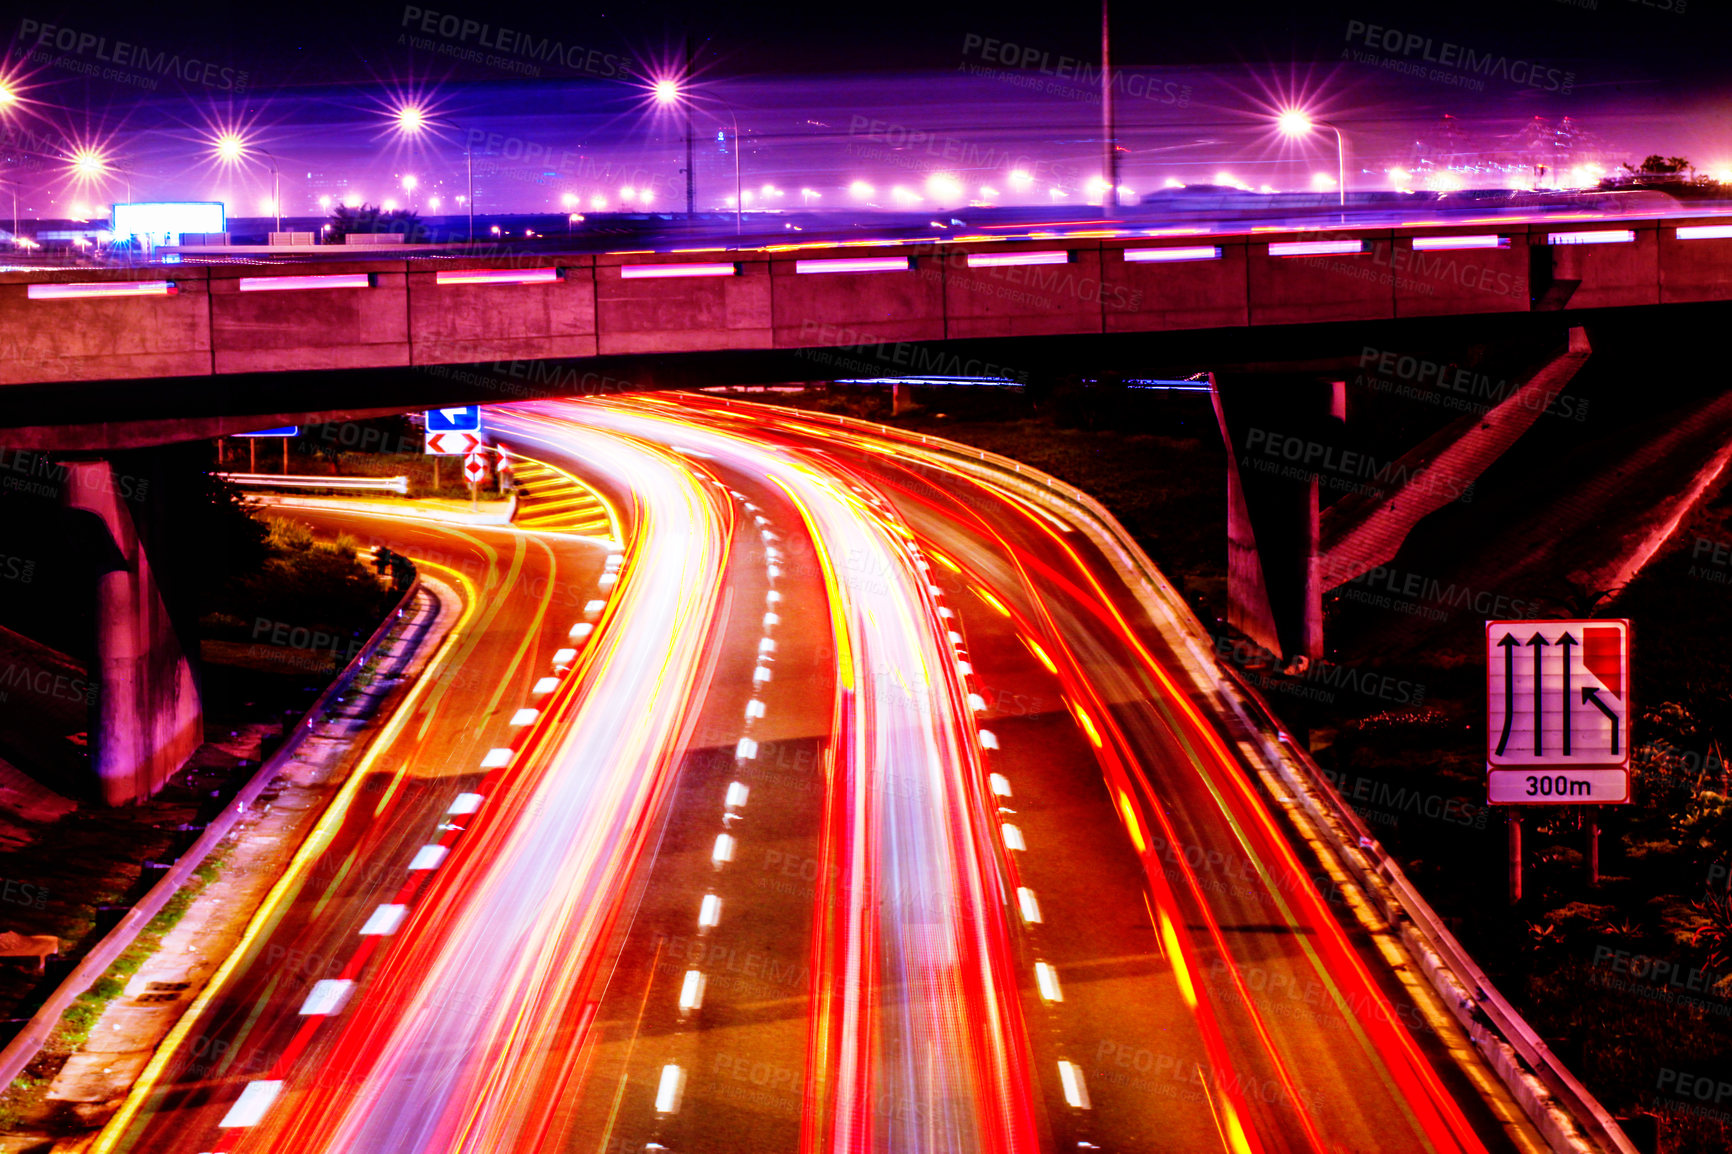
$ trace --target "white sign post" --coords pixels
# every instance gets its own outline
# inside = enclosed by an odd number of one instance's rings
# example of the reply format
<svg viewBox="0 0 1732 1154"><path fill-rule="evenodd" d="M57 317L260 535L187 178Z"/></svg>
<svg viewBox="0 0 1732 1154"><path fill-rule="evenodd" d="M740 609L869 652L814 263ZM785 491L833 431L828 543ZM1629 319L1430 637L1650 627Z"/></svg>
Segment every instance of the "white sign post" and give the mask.
<svg viewBox="0 0 1732 1154"><path fill-rule="evenodd" d="M1488 803L1515 806L1542 804L1618 804L1630 802L1630 623L1626 620L1487 621L1486 622ZM1510 901L1518 904L1522 894L1520 809L1508 811ZM1588 870L1591 883L1598 882L1598 820L1588 819Z"/></svg>
<svg viewBox="0 0 1732 1154"><path fill-rule="evenodd" d="M1488 730L1487 734L1488 800L1494 804L1625 803L1629 801L1629 623L1624 620L1575 620L1571 621L1493 621L1486 624Z"/></svg>

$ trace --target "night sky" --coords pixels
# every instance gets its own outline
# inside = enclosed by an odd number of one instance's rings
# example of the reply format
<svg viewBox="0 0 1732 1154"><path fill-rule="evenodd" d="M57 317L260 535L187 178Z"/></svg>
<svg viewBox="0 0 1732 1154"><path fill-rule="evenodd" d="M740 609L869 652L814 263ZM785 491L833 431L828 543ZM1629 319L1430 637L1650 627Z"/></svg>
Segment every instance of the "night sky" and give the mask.
<svg viewBox="0 0 1732 1154"><path fill-rule="evenodd" d="M1002 5L826 4L560 6L443 0L407 5L364 0L351 5L21 3L6 17L6 70L27 101L8 120L14 170L39 216L83 200L220 197L249 212L270 190L261 164L222 174L202 155L213 132L235 126L282 161L284 209L309 212L321 190L376 200L414 172L424 195L454 195L466 142L489 157L476 199L502 211L555 210L630 186L655 187L661 208L677 195L681 122L648 106L642 76L674 66L688 33L698 49L700 178L714 207L732 173L727 108L738 115L753 185L835 197L854 179L915 185L942 169L973 183L1024 159L1047 166L1039 181L1075 191L1098 150L1096 84L1078 70L1098 60L1098 9L1057 4L1039 14ZM1114 14L1114 55L1130 86L1117 102L1129 180L1203 182L1220 168L1253 185L1292 186L1333 159L1320 144L1300 149L1268 138L1267 112L1298 100L1349 129L1359 185L1433 150L1444 115L1453 116L1469 151L1499 157L1569 116L1579 156L1608 166L1652 152L1683 153L1706 169L1732 162L1732 61L1725 49L1732 16L1699 0L1517 0L1444 5L1344 4L1288 9L1221 1L1201 5L1120 4ZM94 144L114 161L106 186L71 189L42 155ZM429 108L438 131L410 144L383 130L391 108L407 99ZM947 143L908 147L917 132Z"/></svg>

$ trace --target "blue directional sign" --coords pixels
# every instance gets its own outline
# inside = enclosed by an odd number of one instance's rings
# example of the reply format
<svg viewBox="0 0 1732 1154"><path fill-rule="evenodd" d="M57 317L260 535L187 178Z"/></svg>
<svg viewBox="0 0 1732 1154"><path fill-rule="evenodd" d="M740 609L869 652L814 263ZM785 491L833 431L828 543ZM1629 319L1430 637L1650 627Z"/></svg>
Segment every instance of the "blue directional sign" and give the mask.
<svg viewBox="0 0 1732 1154"><path fill-rule="evenodd" d="M475 431L480 429L480 417L479 404L465 406L447 407L425 411L426 431L430 433L439 432Z"/></svg>
<svg viewBox="0 0 1732 1154"><path fill-rule="evenodd" d="M238 437L294 437L299 435L299 425L283 427L233 434Z"/></svg>

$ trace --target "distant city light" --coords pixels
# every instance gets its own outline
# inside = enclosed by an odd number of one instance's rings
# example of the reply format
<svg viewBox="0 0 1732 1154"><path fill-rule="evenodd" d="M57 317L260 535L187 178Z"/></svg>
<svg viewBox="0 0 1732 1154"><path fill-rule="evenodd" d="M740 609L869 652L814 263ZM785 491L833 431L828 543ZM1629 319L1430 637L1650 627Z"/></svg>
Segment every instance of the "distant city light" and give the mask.
<svg viewBox="0 0 1732 1154"><path fill-rule="evenodd" d="M318 204L322 210L327 210L331 207L332 199L329 195L321 195L318 199Z"/></svg>
<svg viewBox="0 0 1732 1154"><path fill-rule="evenodd" d="M954 176L944 173L935 173L928 177L925 186L928 193L935 200L942 203L958 201L964 196L963 184Z"/></svg>
<svg viewBox="0 0 1732 1154"><path fill-rule="evenodd" d="M1399 190L1404 190L1410 186L1413 178L1411 173L1400 167L1393 167L1387 171L1391 186Z"/></svg>
<svg viewBox="0 0 1732 1154"><path fill-rule="evenodd" d="M418 179L413 175L406 175L402 177L401 183L403 188L411 192L418 186Z"/></svg>
<svg viewBox="0 0 1732 1154"><path fill-rule="evenodd" d="M1314 191L1333 191L1337 184L1336 178L1328 174L1319 172L1312 175L1311 180L1311 186Z"/></svg>
<svg viewBox="0 0 1732 1154"><path fill-rule="evenodd" d="M568 210L576 209L580 202L580 198L574 193L567 192L562 195L561 200L562 206Z"/></svg>
<svg viewBox="0 0 1732 1154"><path fill-rule="evenodd" d="M1182 189L1186 187L1184 182L1175 177L1167 177L1162 184L1164 188Z"/></svg>
<svg viewBox="0 0 1732 1154"><path fill-rule="evenodd" d="M619 189L619 197L621 201L629 203L636 198L636 189L630 185Z"/></svg>
<svg viewBox="0 0 1732 1154"><path fill-rule="evenodd" d="M1033 176L1025 170L1015 169L1009 175L1009 182L1012 188L1019 191L1025 190L1033 185Z"/></svg>
<svg viewBox="0 0 1732 1154"><path fill-rule="evenodd" d="M605 210L608 205L608 200L603 196L599 194L591 196L590 207L594 210Z"/></svg>
<svg viewBox="0 0 1732 1154"><path fill-rule="evenodd" d="M436 210L440 208L442 202L440 197L436 196L431 196L427 202L429 209Z"/></svg>
<svg viewBox="0 0 1732 1154"><path fill-rule="evenodd" d="M263 213L268 215L276 213L276 208L275 201L269 197L265 197L261 202L260 208Z"/></svg>
<svg viewBox="0 0 1732 1154"><path fill-rule="evenodd" d="M349 208L356 208L360 206L363 201L359 193L350 193L345 195L342 201L343 206Z"/></svg>
<svg viewBox="0 0 1732 1154"><path fill-rule="evenodd" d="M387 198L382 202L381 207L383 211L389 212L396 211L399 207L397 201L391 198Z"/></svg>
<svg viewBox="0 0 1732 1154"><path fill-rule="evenodd" d="M984 199L997 199L1000 195L1000 191L992 187L982 185L979 190L979 195Z"/></svg>
<svg viewBox="0 0 1732 1154"><path fill-rule="evenodd" d="M862 180L854 180L849 187L850 195L854 198L860 200L870 199L875 193L875 187Z"/></svg>
<svg viewBox="0 0 1732 1154"><path fill-rule="evenodd" d="M1064 199L1068 198L1068 192L1055 185L1048 188L1048 193L1050 198L1054 200Z"/></svg>
<svg viewBox="0 0 1732 1154"><path fill-rule="evenodd" d="M891 191L891 198L899 204L908 205L920 203L923 198L902 186L894 186Z"/></svg>

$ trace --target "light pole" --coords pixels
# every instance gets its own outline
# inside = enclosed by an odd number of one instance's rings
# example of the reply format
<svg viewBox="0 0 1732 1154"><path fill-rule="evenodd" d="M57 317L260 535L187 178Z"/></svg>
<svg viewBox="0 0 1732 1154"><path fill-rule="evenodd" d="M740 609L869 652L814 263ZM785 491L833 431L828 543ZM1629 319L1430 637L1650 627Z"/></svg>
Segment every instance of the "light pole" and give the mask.
<svg viewBox="0 0 1732 1154"><path fill-rule="evenodd" d="M7 182L10 187L12 202L12 235L14 247L18 247L21 239L19 235L18 184L16 177L10 177ZM9 113L18 101L18 96L10 84L0 82L0 111Z"/></svg>
<svg viewBox="0 0 1732 1154"><path fill-rule="evenodd" d="M1339 204L1344 210L1346 202L1344 139L1338 126L1330 122L1313 120L1307 113L1299 109L1289 109L1281 112L1277 118L1277 127L1283 136L1295 139L1308 135L1316 128L1325 128L1334 132L1337 144L1338 162L1338 194Z"/></svg>
<svg viewBox="0 0 1732 1154"><path fill-rule="evenodd" d="M740 153L741 149L741 139L736 113L732 106L723 101L710 99L727 112L734 136L734 162L736 193L734 200L736 211L736 235L743 233L743 203ZM655 82L652 90L657 103L666 106L679 103L684 105L688 126L693 102L682 90L677 81L665 78ZM688 204L695 202L695 183L688 183ZM695 182L695 170L691 167L687 167L688 182Z"/></svg>
<svg viewBox="0 0 1732 1154"><path fill-rule="evenodd" d="M398 108L393 115L393 119L401 132L410 137L418 137L429 125L426 113L417 105L407 104ZM466 166L467 196L465 200L468 216L468 242L473 244L475 236L474 229L474 191L472 146L469 136L465 131L464 153ZM443 125L455 131L463 131L462 127L448 121ZM413 185L406 185L412 193Z"/></svg>
<svg viewBox="0 0 1732 1154"><path fill-rule="evenodd" d="M218 137L213 144L213 151L218 160L224 163L238 165L246 159L247 153L253 148L239 133L227 132ZM255 149L269 161L273 179L273 193L272 202L276 232L282 232L282 219L280 195L280 166L273 154L262 148Z"/></svg>
<svg viewBox="0 0 1732 1154"><path fill-rule="evenodd" d="M1103 215L1117 206L1118 171L1115 121L1110 60L1110 37L1109 0L1101 0L1101 84L1103 148L1103 177L1106 183L1102 198Z"/></svg>

